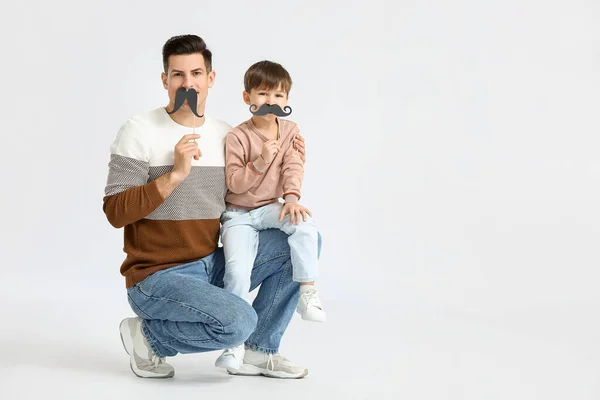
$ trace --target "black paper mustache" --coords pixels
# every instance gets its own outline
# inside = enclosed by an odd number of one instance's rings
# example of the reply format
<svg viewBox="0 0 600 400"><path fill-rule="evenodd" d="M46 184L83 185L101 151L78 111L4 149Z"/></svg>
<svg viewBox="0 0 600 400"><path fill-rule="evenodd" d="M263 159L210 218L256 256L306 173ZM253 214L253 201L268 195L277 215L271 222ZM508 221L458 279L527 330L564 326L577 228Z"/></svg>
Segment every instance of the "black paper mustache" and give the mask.
<svg viewBox="0 0 600 400"><path fill-rule="evenodd" d="M257 108L257 105L251 104L249 109L252 114L258 116L263 116L269 113L271 113L277 116L282 117L289 116L292 111L291 107L285 106L283 111L279 105L275 104L271 105L266 103L262 105L255 111L253 110Z"/></svg>
<svg viewBox="0 0 600 400"><path fill-rule="evenodd" d="M173 114L183 105L185 100L187 99L189 105L192 111L198 118L201 118L205 115L199 115L197 111L197 102L198 94L195 89L192 88L188 90L183 87L181 87L176 91L176 95L174 103L174 107L172 111L167 114Z"/></svg>

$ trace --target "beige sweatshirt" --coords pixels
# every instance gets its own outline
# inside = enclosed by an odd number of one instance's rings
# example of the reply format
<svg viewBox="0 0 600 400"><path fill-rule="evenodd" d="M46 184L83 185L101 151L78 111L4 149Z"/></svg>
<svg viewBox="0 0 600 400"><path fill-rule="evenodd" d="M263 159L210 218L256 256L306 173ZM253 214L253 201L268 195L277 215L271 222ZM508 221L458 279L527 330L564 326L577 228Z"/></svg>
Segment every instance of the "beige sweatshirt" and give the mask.
<svg viewBox="0 0 600 400"><path fill-rule="evenodd" d="M289 202L298 201L301 196L301 188L304 171L303 163L297 151L293 146L293 140L299 132L298 126L293 122L278 118L278 135L281 143L280 150L271 163L267 165L260 156L264 142L269 140L261 134L251 120L246 121L234 128L226 137L226 182L228 191L224 201L230 206L245 209L253 209L276 201L282 197Z"/></svg>

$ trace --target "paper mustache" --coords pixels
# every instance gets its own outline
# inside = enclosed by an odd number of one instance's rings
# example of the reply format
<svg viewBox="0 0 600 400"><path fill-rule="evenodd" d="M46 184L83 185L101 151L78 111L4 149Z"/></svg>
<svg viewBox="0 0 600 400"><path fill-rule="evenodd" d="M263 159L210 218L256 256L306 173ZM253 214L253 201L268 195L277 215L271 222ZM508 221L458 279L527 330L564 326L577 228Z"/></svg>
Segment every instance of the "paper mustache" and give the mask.
<svg viewBox="0 0 600 400"><path fill-rule="evenodd" d="M172 114L176 112L183 104L186 99L189 106L192 111L198 118L201 118L205 115L199 115L197 111L197 102L198 94L195 89L191 88L192 89L187 90L183 87L181 87L176 91L176 95L174 103L174 107L172 111L167 114Z"/></svg>
<svg viewBox="0 0 600 400"><path fill-rule="evenodd" d="M280 106L276 104L271 105L265 103L257 109L257 105L251 104L249 109L252 114L258 116L263 116L269 113L271 113L277 116L282 117L289 116L292 111L291 107L287 106L282 110Z"/></svg>

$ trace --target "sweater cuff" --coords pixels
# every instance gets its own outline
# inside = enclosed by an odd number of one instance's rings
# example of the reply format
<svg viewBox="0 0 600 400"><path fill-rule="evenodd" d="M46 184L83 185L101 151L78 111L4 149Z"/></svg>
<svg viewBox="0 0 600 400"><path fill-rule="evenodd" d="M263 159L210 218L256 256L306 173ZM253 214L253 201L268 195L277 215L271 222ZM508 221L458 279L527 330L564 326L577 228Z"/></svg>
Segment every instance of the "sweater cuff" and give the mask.
<svg viewBox="0 0 600 400"><path fill-rule="evenodd" d="M296 203L298 202L300 197L297 193L293 192L289 192L283 195L286 203Z"/></svg>
<svg viewBox="0 0 600 400"><path fill-rule="evenodd" d="M162 196L159 191L157 186L156 181L154 181L147 185L146 185L145 189L146 194L154 207L157 207L163 203L165 199Z"/></svg>
<svg viewBox="0 0 600 400"><path fill-rule="evenodd" d="M253 167L260 173L263 174L267 169L269 165L269 164L266 163L260 155L257 159L252 162Z"/></svg>

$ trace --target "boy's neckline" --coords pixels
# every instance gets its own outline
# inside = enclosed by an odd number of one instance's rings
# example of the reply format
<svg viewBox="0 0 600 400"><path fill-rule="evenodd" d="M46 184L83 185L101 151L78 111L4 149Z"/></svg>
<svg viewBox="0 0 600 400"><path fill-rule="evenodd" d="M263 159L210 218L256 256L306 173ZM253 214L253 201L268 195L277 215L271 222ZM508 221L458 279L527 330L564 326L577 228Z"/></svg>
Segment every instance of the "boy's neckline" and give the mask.
<svg viewBox="0 0 600 400"><path fill-rule="evenodd" d="M250 127L252 131L256 134L264 141L272 140L263 135L256 126L253 121L251 117L248 121ZM280 120L277 116L276 118L277 132L277 136L276 140L279 140L281 137L280 128L281 128L280 124Z"/></svg>

